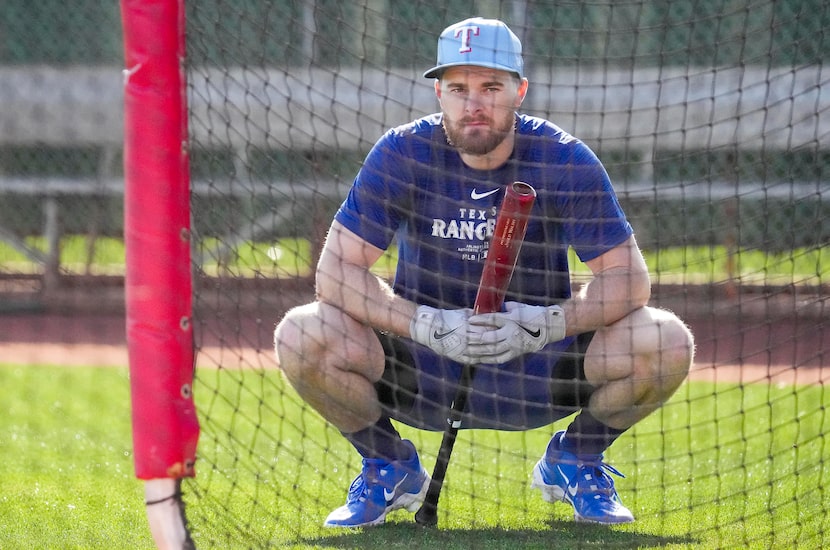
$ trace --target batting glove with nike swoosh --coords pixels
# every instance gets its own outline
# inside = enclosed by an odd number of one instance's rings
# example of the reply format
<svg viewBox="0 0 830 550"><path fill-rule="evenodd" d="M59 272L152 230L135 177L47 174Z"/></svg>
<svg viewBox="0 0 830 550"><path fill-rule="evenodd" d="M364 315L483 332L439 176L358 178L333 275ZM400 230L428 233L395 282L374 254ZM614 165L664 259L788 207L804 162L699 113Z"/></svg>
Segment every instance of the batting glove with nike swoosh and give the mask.
<svg viewBox="0 0 830 550"><path fill-rule="evenodd" d="M420 305L410 323L410 335L412 340L428 347L440 355L462 363L475 363L479 359L469 354L468 345L470 335L484 332L484 327L471 327L468 321L473 312L470 308L453 310L439 309L424 305Z"/></svg>
<svg viewBox="0 0 830 550"><path fill-rule="evenodd" d="M472 316L469 323L473 326L488 326L492 329L471 338L468 354L485 358L483 361L491 363L504 363L524 354L539 351L547 344L563 339L567 333L563 309L558 306L537 306L514 302L505 302L505 312L488 313Z"/></svg>

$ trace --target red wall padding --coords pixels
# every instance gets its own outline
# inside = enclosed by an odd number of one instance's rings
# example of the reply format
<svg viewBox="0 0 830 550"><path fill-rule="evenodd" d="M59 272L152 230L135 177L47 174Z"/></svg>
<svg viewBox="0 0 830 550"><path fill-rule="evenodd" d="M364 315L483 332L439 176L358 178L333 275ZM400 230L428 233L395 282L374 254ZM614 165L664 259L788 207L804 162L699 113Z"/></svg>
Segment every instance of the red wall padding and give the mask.
<svg viewBox="0 0 830 550"><path fill-rule="evenodd" d="M194 351L193 346L190 247L189 170L187 147L187 118L186 85L183 63L185 53L183 0L121 0L125 53L125 214L127 334L130 366L134 455L136 474L139 479L193 477L199 426L192 394Z"/></svg>

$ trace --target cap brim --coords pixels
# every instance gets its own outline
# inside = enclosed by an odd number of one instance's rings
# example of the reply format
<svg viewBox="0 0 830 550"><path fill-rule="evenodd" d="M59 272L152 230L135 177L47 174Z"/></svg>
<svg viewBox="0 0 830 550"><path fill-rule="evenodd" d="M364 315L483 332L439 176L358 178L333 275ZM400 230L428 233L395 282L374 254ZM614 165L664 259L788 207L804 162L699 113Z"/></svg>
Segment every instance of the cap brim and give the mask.
<svg viewBox="0 0 830 550"><path fill-rule="evenodd" d="M490 63L480 63L465 61L464 62L452 63L439 65L432 68L423 73L424 78L439 78L444 71L449 68L461 66L474 66L495 69L511 73L516 75L520 78L522 78L521 74L517 72L514 68Z"/></svg>

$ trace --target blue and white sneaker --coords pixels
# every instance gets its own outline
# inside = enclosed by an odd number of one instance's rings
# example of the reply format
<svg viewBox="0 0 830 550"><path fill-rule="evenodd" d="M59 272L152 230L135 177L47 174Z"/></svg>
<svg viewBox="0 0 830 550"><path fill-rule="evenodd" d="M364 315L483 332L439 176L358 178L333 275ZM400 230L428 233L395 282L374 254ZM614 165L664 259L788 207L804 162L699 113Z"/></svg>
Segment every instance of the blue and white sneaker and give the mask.
<svg viewBox="0 0 830 550"><path fill-rule="evenodd" d="M346 504L332 511L323 523L327 527L360 527L382 524L390 511L404 508L412 512L417 511L424 499L430 483L430 476L420 463L416 450L410 441L404 440L412 453L412 458L406 461L387 462L381 459L363 459L363 468L361 474L354 479L349 490Z"/></svg>
<svg viewBox="0 0 830 550"><path fill-rule="evenodd" d="M593 455L586 458L559 449L559 441L564 433L562 430L553 436L544 455L533 468L531 488L541 489L543 499L548 502L562 501L571 504L574 508L576 521L603 524L618 524L634 522L633 514L621 502L612 479L607 472L624 477L619 471L602 461L602 455Z"/></svg>

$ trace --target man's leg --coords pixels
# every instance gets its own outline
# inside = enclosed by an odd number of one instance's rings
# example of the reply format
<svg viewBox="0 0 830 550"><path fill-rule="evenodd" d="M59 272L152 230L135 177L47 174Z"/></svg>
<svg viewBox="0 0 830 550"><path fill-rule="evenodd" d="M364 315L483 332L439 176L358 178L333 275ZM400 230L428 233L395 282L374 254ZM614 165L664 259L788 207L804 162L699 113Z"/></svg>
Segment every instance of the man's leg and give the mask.
<svg viewBox="0 0 830 550"><path fill-rule="evenodd" d="M352 483L346 503L332 512L323 524L330 527L359 527L383 523L388 512L402 508L414 511L420 506L429 484L429 476L421 464L412 442L402 440L387 416L383 414L375 385L382 377L386 360L383 348L375 332L334 308L318 302L291 310L275 330L275 345L278 361L287 378L303 399L343 433L364 458L362 471Z"/></svg>
<svg viewBox="0 0 830 550"><path fill-rule="evenodd" d="M592 416L605 425L618 430L626 430L664 404L686 378L693 359L694 349L693 337L684 323L668 311L646 307L638 310L616 323L597 332L588 349L585 359L585 373L587 381L594 387L588 409Z"/></svg>
<svg viewBox="0 0 830 550"><path fill-rule="evenodd" d="M604 523L623 523L633 521L633 515L621 503L608 472L622 475L604 462L602 453L627 429L661 406L674 392L686 377L693 358L693 339L685 325L670 312L644 307L611 326L597 331L588 348L584 361L585 378L594 388L588 403L565 430L554 435L543 457L534 468L532 486L542 490L544 498L549 501L561 500L573 504L577 521Z"/></svg>
<svg viewBox="0 0 830 550"><path fill-rule="evenodd" d="M382 348L373 330L359 323L339 310L325 304L316 302L291 309L277 327L275 333L275 345L278 364L299 395L325 418L342 432L351 433L365 428L376 422L381 417L381 408L374 385L383 375L384 357Z"/></svg>

